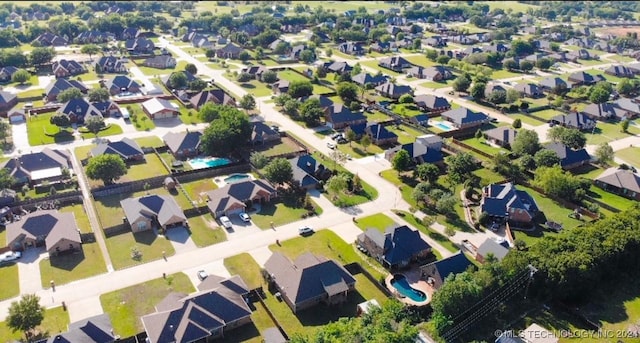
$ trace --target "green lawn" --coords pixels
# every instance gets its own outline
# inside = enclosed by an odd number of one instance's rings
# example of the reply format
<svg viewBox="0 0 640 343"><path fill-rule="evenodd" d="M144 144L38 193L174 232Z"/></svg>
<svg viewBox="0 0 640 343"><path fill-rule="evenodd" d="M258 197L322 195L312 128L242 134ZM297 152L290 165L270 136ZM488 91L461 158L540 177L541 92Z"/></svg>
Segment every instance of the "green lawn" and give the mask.
<svg viewBox="0 0 640 343"><path fill-rule="evenodd" d="M494 80L510 78L521 76L523 74L516 73L503 69L499 70L493 70L493 71L490 77Z"/></svg>
<svg viewBox="0 0 640 343"><path fill-rule="evenodd" d="M530 117L529 115L520 113L511 113L513 114L508 114L509 117L514 119L520 119L522 123L525 123L534 126L538 126L546 124L536 119Z"/></svg>
<svg viewBox="0 0 640 343"><path fill-rule="evenodd" d="M375 110L374 109L373 113L368 112L364 112L365 116L366 116L368 121L379 122L390 120L392 119L392 118L385 114L379 111Z"/></svg>
<svg viewBox="0 0 640 343"><path fill-rule="evenodd" d="M243 83L238 83L240 86L255 97L259 97L268 96L273 93L272 88L267 84L257 80L253 80Z"/></svg>
<svg viewBox="0 0 640 343"><path fill-rule="evenodd" d="M112 292L101 295L100 300L104 311L108 314L113 325L115 334L125 337L134 335L144 330L140 317L155 312L155 306L169 294L173 292L189 293L196 292L189 278L182 272L174 274L168 275L166 279L160 278Z"/></svg>
<svg viewBox="0 0 640 343"><path fill-rule="evenodd" d="M206 192L217 189L218 187L216 183L210 177L205 179L197 180L184 183L179 183L182 187L187 193L192 200L197 202L201 201L202 202L206 202L205 197L201 198L200 194Z"/></svg>
<svg viewBox="0 0 640 343"><path fill-rule="evenodd" d="M615 54L608 57L607 58L607 59L625 63L637 61L635 59L627 56L617 55L619 54Z"/></svg>
<svg viewBox="0 0 640 343"><path fill-rule="evenodd" d="M302 75L297 73L292 70L286 70L278 72L278 77L281 79L287 80L291 82L296 81L310 81L310 79ZM317 84L313 84L313 94L323 94L335 92L335 91L325 86ZM270 92L264 95L272 94Z"/></svg>
<svg viewBox="0 0 640 343"><path fill-rule="evenodd" d="M501 9L506 11L509 9L513 10L513 13L521 12L522 13L527 13L528 9L534 9L534 10L539 8L539 6L532 5L518 2L519 1L503 1L499 2L489 1L479 1L478 4L485 4L489 5L490 11L497 9Z"/></svg>
<svg viewBox="0 0 640 343"><path fill-rule="evenodd" d="M401 144L406 144L415 142L415 138L419 136L425 135L426 133L419 131L408 126L402 124L397 128L393 125L386 126L386 129L391 132L394 132L398 137L398 142Z"/></svg>
<svg viewBox="0 0 640 343"><path fill-rule="evenodd" d="M110 124L107 126L102 130L98 132L98 137L103 137L115 135L122 134L123 132L122 128L119 125L115 124ZM90 132L84 128L83 129L79 129L79 133L80 132L83 139L91 139L95 138L96 135L94 133Z"/></svg>
<svg viewBox="0 0 640 343"><path fill-rule="evenodd" d="M18 266L14 263L2 266L0 266L0 280L2 280L2 287L0 287L0 299L6 299L14 297L20 295L19 284ZM6 242L3 239L2 242Z"/></svg>
<svg viewBox="0 0 640 343"><path fill-rule="evenodd" d="M406 117L410 117L424 113L414 104L392 104L390 107L391 111L399 115L405 116Z"/></svg>
<svg viewBox="0 0 640 343"><path fill-rule="evenodd" d="M106 243L112 263L115 269L120 269L148 262L162 258L162 252L164 251L166 256L172 256L175 252L172 245L164 236L160 236L151 231L147 231L134 234L131 232L127 232L110 237L106 239ZM132 257L132 248L137 248L142 257L137 260Z"/></svg>
<svg viewBox="0 0 640 343"><path fill-rule="evenodd" d="M399 226L392 219L381 213L376 214L364 217L358 218L356 224L359 228L365 231L370 228L376 229L384 233L387 228L392 227Z"/></svg>
<svg viewBox="0 0 640 343"><path fill-rule="evenodd" d="M259 212L251 214L251 218L254 224L264 230L271 229L271 222L275 227L296 221L301 220L303 215L308 213L308 210L304 209L296 204L294 199L290 197L282 197L279 199L263 205L262 204ZM316 211L320 214L322 210L318 205L314 203Z"/></svg>
<svg viewBox="0 0 640 343"><path fill-rule="evenodd" d="M226 241L227 238L225 233L218 225L210 213L204 213L204 214L194 217L188 219L190 235L191 238L198 247L203 247Z"/></svg>
<svg viewBox="0 0 640 343"><path fill-rule="evenodd" d="M161 147L165 145L163 141L157 136L153 135L155 136L151 136L133 139L136 141L140 147L151 147L156 148Z"/></svg>
<svg viewBox="0 0 640 343"><path fill-rule="evenodd" d="M68 329L68 325L70 322L68 312L61 307L52 308L44 310L44 318L41 324L35 329L39 332L52 335L62 332L66 332ZM11 340L20 340L24 339L24 333L19 331L13 332L7 326L5 322L0 322L0 336L2 340L8 342ZM42 299L40 303L42 304Z"/></svg>
<svg viewBox="0 0 640 343"><path fill-rule="evenodd" d="M43 97L45 92L44 89L36 88L34 89L33 89L21 92L18 92L17 95L20 98L39 97L41 96Z"/></svg>
<svg viewBox="0 0 640 343"><path fill-rule="evenodd" d="M261 286L264 284L264 280L261 274L260 267L249 253L240 253L242 254L235 255L231 257L225 258L223 262L226 269L229 271L230 275L239 275L245 282L250 290Z"/></svg>
<svg viewBox="0 0 640 343"><path fill-rule="evenodd" d="M338 150L345 154L349 154L354 158L360 158L381 153L385 150L373 144L367 147L366 152L362 145L358 142L352 142L345 144L337 144Z"/></svg>
<svg viewBox="0 0 640 343"><path fill-rule="evenodd" d="M413 207L415 208L417 205L416 201L411 196L413 189L418 183L418 182L410 178L406 178L401 175L399 175L397 171L393 169L389 169L382 172L381 175L384 179L399 187L403 199Z"/></svg>
<svg viewBox="0 0 640 343"><path fill-rule="evenodd" d="M635 166L636 168L640 168L640 147L630 147L617 151L615 154L615 156L623 160L629 164Z"/></svg>
<svg viewBox="0 0 640 343"><path fill-rule="evenodd" d="M426 67L433 66L437 65L437 63L428 59L426 55L421 54L417 55L404 57L406 60L418 66Z"/></svg>
<svg viewBox="0 0 640 343"><path fill-rule="evenodd" d="M585 136L587 137L587 144L591 144L595 145L600 144L604 142L609 142L634 135L640 134L640 127L630 125L628 129L628 133L622 132L621 128L620 123L615 123L598 121L596 128L593 132L585 132Z"/></svg>
<svg viewBox="0 0 640 343"><path fill-rule="evenodd" d="M40 268L42 287L47 288L52 279L58 285L66 284L70 282L87 278L96 275L107 272L104 260L100 249L97 243L84 243L82 246L82 252L80 253L61 256L52 256L48 259L41 260L39 264Z"/></svg>
<svg viewBox="0 0 640 343"><path fill-rule="evenodd" d="M50 119L54 113L48 113L46 114L42 114L35 116L31 116L27 121L27 131L29 144L32 146L66 142L74 140L73 131L71 128L66 128L62 129L50 123Z"/></svg>
<svg viewBox="0 0 640 343"><path fill-rule="evenodd" d="M376 189L367 183L361 180L362 188L363 188L361 192L357 194L342 194L336 201L332 201L335 205L340 204L343 206L352 206L361 204L375 199L378 197L378 193ZM315 159L327 167L331 169L335 169L339 172L348 172L345 168L338 164L334 164L333 160L321 153L316 151L312 155Z"/></svg>
<svg viewBox="0 0 640 343"><path fill-rule="evenodd" d="M132 104L126 105L126 108L129 112L131 117L130 118L131 122L138 131L149 131L155 128L155 125L151 119L144 113L140 104L138 103L134 103Z"/></svg>
<svg viewBox="0 0 640 343"><path fill-rule="evenodd" d="M196 109L188 109L184 106L182 104L178 104L179 108L179 117L183 124L193 124L193 125L204 122L198 117ZM212 89L214 88L209 88Z"/></svg>
<svg viewBox="0 0 640 343"><path fill-rule="evenodd" d="M628 199L613 193L611 193L595 185L592 185L587 193L591 197L601 202L614 207L622 211L634 205L635 201Z"/></svg>
<svg viewBox="0 0 640 343"><path fill-rule="evenodd" d="M375 60L370 60L368 61L360 61L359 63L364 67L368 67L374 69L383 73L384 74L389 75L393 77L396 77L404 74L400 73L399 73L389 69L381 67L378 65L379 61Z"/></svg>
<svg viewBox="0 0 640 343"><path fill-rule="evenodd" d="M117 182L122 183L147 179L152 176L165 175L169 175L169 172L156 154L151 153L149 154L145 154L145 162L136 162L127 164L127 174L118 179ZM99 180L95 180L87 179L91 188L94 188L103 186L103 181ZM78 157L83 158L87 156L84 150L76 149L76 153ZM91 148L96 146L92 145ZM82 155L78 154L79 151Z"/></svg>
<svg viewBox="0 0 640 343"><path fill-rule="evenodd" d="M451 87L452 85L453 79L451 79L443 82L439 82L431 81L419 84L419 86L432 89L438 89L442 88Z"/></svg>
<svg viewBox="0 0 640 343"><path fill-rule="evenodd" d="M78 227L82 233L88 233L93 231L91 227L90 223L83 204L73 204L75 205L70 205L60 208L60 212L71 212L74 214L76 223L77 223Z"/></svg>
<svg viewBox="0 0 640 343"><path fill-rule="evenodd" d="M532 112L533 115L549 120L558 115L564 114L562 112L552 109L548 109L542 111Z"/></svg>
<svg viewBox="0 0 640 343"><path fill-rule="evenodd" d="M152 77L158 75L168 75L175 71L184 70L177 67L173 68L161 69L143 66L141 60L138 66L138 67L142 73L148 76ZM184 61L182 61L177 62L180 63Z"/></svg>
<svg viewBox="0 0 640 343"><path fill-rule="evenodd" d="M503 148L499 148L488 144L484 138L478 139L474 137L462 141L463 143L473 147L479 150L491 155L495 155L499 153L509 153L509 151Z"/></svg>
<svg viewBox="0 0 640 343"><path fill-rule="evenodd" d="M301 148L291 140L287 138L282 138L281 141L276 144L270 144L256 145L252 150L263 153L264 155L268 157L300 151Z"/></svg>

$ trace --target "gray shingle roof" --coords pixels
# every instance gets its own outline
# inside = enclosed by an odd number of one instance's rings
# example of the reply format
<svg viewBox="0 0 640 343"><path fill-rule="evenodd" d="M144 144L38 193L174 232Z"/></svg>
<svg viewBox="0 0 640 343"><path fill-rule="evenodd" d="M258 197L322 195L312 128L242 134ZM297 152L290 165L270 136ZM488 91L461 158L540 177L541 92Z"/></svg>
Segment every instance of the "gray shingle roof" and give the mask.
<svg viewBox="0 0 640 343"><path fill-rule="evenodd" d="M168 223L172 223L175 218L186 220L186 217L177 203L172 196L166 195L148 195L143 197L123 199L120 203L129 222L132 223L138 220L138 218L143 217L149 218L150 215L156 215L159 223L164 226Z"/></svg>

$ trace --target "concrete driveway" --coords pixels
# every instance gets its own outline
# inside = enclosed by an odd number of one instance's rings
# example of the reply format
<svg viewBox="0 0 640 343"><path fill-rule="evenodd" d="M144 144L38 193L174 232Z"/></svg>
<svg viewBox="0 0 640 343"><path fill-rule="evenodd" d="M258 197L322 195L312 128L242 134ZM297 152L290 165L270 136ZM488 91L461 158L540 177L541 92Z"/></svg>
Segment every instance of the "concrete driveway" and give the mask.
<svg viewBox="0 0 640 343"><path fill-rule="evenodd" d="M24 123L14 124L11 125L12 135L13 142L15 151L26 152L31 148L28 141L27 128L27 124L23 122Z"/></svg>
<svg viewBox="0 0 640 343"><path fill-rule="evenodd" d="M262 231L264 231L254 224L253 221L247 222L242 221L237 214L229 214L228 217L233 225L231 229L225 229L227 236L227 240L245 239L246 238Z"/></svg>
<svg viewBox="0 0 640 343"><path fill-rule="evenodd" d="M225 278L227 278L231 276L229 272L224 265L223 260L221 259L206 264L201 266L196 267L183 270L183 271L189 278L192 282L195 288L197 289L197 287L201 282L197 276L197 272L200 270L204 270L207 274L212 275L216 275Z"/></svg>
<svg viewBox="0 0 640 343"><path fill-rule="evenodd" d="M21 258L17 262L19 274L20 293L23 294L34 293L43 289L41 280L41 276L39 266L40 261L49 257L44 248L29 248L24 251Z"/></svg>
<svg viewBox="0 0 640 343"><path fill-rule="evenodd" d="M197 249L197 247L191 238L189 233L185 227L176 227L167 230L165 236L171 243L175 250L177 254Z"/></svg>

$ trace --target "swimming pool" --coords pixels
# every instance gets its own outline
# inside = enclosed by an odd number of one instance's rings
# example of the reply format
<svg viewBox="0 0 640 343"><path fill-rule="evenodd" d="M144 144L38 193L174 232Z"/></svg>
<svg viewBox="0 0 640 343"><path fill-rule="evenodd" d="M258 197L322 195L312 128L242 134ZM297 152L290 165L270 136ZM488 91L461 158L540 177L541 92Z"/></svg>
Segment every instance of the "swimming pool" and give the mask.
<svg viewBox="0 0 640 343"><path fill-rule="evenodd" d="M454 129L450 126L442 122L437 122L433 125L443 130L448 131L452 130Z"/></svg>
<svg viewBox="0 0 640 343"><path fill-rule="evenodd" d="M212 157L208 157L206 158L195 158L188 161L193 169L199 169L208 168L226 165L232 162L228 159L224 158Z"/></svg>
<svg viewBox="0 0 640 343"><path fill-rule="evenodd" d="M422 302L427 300L427 297L425 293L419 290L412 288L407 281L405 276L401 274L396 274L390 282L393 287L401 294L416 302Z"/></svg>
<svg viewBox="0 0 640 343"><path fill-rule="evenodd" d="M236 182L248 180L251 177L247 174L233 174L223 180L227 183L227 184Z"/></svg>

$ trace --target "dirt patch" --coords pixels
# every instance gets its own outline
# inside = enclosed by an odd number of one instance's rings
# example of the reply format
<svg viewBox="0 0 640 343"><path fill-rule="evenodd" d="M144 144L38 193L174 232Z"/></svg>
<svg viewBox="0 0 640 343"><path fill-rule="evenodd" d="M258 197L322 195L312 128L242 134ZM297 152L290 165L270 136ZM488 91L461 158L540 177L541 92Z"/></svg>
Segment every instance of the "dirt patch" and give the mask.
<svg viewBox="0 0 640 343"><path fill-rule="evenodd" d="M615 35L619 37L626 36L627 33L630 32L640 33L640 27L608 27L604 28L598 29L595 31L602 34L611 34Z"/></svg>

